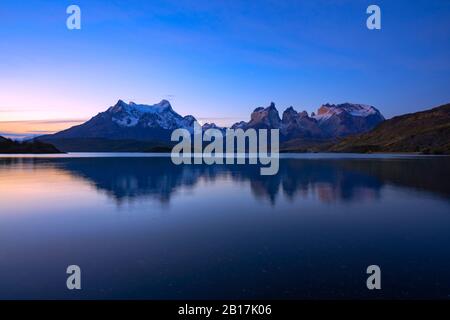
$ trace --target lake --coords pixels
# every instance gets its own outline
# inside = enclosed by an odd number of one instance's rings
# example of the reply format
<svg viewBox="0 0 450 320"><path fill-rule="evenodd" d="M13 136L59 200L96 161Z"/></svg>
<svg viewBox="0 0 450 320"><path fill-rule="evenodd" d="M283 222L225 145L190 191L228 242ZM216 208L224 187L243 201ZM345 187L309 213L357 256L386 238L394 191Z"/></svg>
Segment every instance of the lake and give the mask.
<svg viewBox="0 0 450 320"><path fill-rule="evenodd" d="M282 155L278 175L261 177L258 165L176 165L164 154L68 154L48 156L0 156L0 299L255 299L450 298L450 157L398 155L304 154ZM66 289L66 267L74 264L80 266L82 273L82 291ZM375 264L381 267L381 290L368 290L366 267Z"/></svg>

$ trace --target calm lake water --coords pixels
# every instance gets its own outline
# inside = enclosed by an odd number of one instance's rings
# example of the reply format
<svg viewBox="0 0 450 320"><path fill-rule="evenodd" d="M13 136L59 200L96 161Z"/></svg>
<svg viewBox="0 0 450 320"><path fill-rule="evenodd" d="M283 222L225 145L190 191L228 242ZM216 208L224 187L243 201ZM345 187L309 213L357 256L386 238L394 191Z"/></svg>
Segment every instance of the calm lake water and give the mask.
<svg viewBox="0 0 450 320"><path fill-rule="evenodd" d="M165 155L113 154L70 154L50 157L14 156L0 157L0 298L86 299L107 298L146 299L173 299L266 298L270 299L327 298L450 298L450 158L382 155L284 155L277 176L260 176L258 166L241 165L229 166L175 166ZM82 272L82 291L66 290L66 267L73 264L80 265ZM380 265L382 290L370 292L366 287L366 267L373 264Z"/></svg>

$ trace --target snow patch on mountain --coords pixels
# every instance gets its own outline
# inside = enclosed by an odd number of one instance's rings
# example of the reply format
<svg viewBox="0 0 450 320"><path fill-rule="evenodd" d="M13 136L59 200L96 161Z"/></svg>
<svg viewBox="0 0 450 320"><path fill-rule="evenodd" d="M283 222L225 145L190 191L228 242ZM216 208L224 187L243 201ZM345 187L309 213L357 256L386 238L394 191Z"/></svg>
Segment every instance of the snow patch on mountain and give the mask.
<svg viewBox="0 0 450 320"><path fill-rule="evenodd" d="M344 103L339 105L331 104L327 104L323 105L319 108L318 113L313 115L312 117L321 122L325 121L332 117L333 115L337 115L345 112L353 116L358 117L367 117L373 115L379 114L379 111L374 107L369 105L361 104Z"/></svg>

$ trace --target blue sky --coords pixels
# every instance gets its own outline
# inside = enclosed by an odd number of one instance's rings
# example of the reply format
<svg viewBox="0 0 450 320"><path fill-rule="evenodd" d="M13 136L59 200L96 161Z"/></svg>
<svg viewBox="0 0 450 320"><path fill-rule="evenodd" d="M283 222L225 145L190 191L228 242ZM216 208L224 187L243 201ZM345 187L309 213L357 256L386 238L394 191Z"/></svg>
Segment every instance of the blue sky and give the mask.
<svg viewBox="0 0 450 320"><path fill-rule="evenodd" d="M183 115L192 114L201 119L212 119L222 124L247 119L254 108L275 102L280 112L292 104L297 110L315 111L322 103L354 102L375 105L386 117L421 110L450 101L450 1L443 0L391 1L332 1L312 0L308 1L258 0L247 1L201 0L96 1L72 0L23 1L1 0L0 8L0 121L52 120L83 120L104 110L119 99L151 104L163 99L170 100L175 110ZM82 14L82 30L66 29L66 7L71 4L79 4ZM382 14L382 30L366 29L366 7L371 4L380 5Z"/></svg>

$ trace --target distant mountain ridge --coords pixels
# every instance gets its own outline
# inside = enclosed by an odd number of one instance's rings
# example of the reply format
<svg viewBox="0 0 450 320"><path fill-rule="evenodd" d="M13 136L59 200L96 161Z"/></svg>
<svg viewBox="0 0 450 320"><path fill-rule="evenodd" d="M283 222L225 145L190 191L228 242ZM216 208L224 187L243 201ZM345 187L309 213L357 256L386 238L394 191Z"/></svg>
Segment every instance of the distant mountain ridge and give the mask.
<svg viewBox="0 0 450 320"><path fill-rule="evenodd" d="M388 120L380 124L372 131L358 135L349 137L332 146L328 151L339 152L415 152L433 154L450 154L450 104L446 104L429 110L398 116Z"/></svg>
<svg viewBox="0 0 450 320"><path fill-rule="evenodd" d="M85 123L54 134L38 137L37 140L53 144L62 150L67 151L150 151L156 148L168 149L173 143L169 140L173 129L182 128L193 132L193 126L196 119L193 115L182 116L174 111L169 101L165 100L153 105L148 105L129 103L119 100L115 105L98 114ZM347 103L335 105L331 104L326 104L320 107L317 116L313 113L309 116L306 111L298 112L292 107L287 108L280 119L280 115L273 102L267 108L259 107L252 111L249 122L241 121L231 126L232 130L238 128L247 129L280 129L280 138L283 143L295 139L299 139L311 141L329 141L352 134L366 132L370 130L385 119L378 110L371 106ZM203 125L203 130L214 128L224 130L213 123L207 123Z"/></svg>
<svg viewBox="0 0 450 320"><path fill-rule="evenodd" d="M8 139L0 136L0 154L21 154L34 153L38 154L49 153L62 153L52 145L45 143L37 141L27 142L19 142Z"/></svg>

